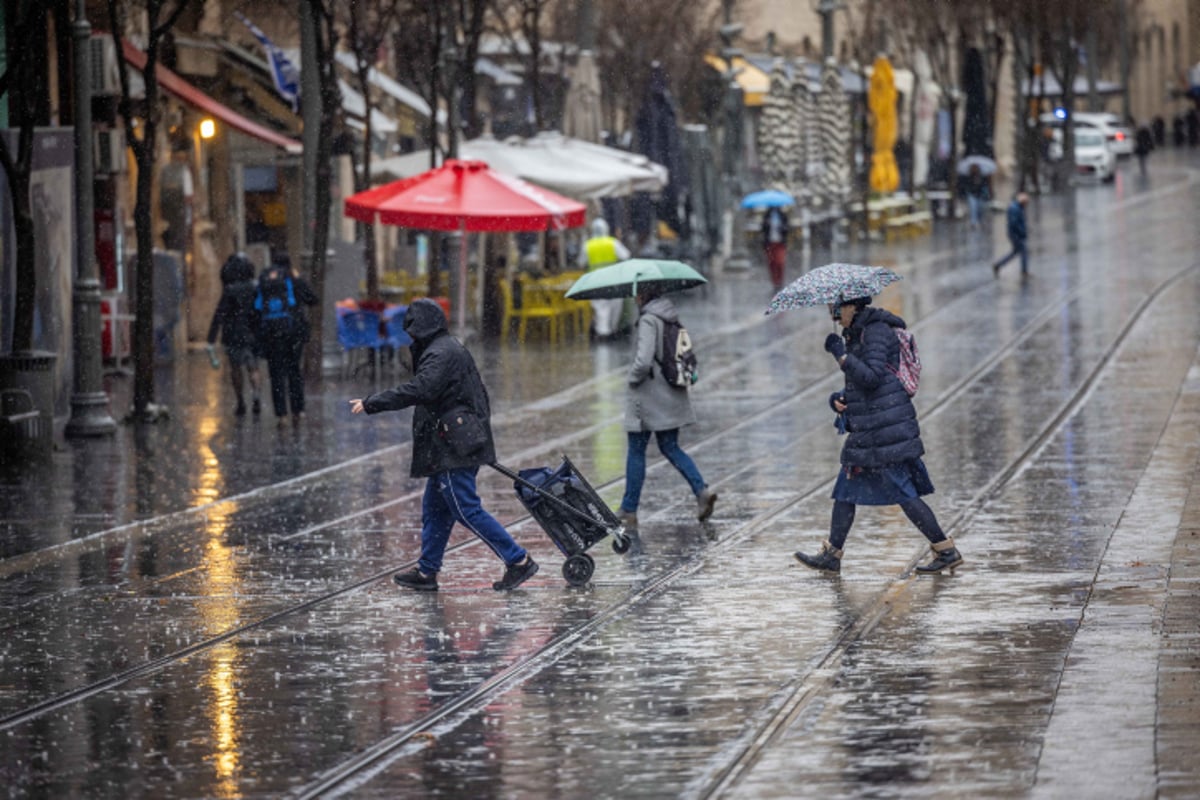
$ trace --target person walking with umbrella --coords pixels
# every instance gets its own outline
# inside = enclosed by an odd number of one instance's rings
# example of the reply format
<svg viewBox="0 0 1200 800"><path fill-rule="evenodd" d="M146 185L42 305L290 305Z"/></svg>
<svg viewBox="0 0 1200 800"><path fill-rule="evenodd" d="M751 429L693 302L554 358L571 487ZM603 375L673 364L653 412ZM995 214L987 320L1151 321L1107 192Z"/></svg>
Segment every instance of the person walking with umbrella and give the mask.
<svg viewBox="0 0 1200 800"><path fill-rule="evenodd" d="M680 322L675 305L652 284L639 289L636 300L639 310L633 361L628 372L624 424L627 436L626 487L618 513L623 524L635 531L638 527L637 513L645 478L647 445L653 435L662 454L683 477L696 499L698 520L705 521L711 516L718 495L709 489L694 461L678 444L679 429L696 421L688 389L669 384L663 374L665 326Z"/></svg>
<svg viewBox="0 0 1200 800"><path fill-rule="evenodd" d="M1030 197L1024 192L1019 192L1010 203L1007 210L1007 235L1012 246L1012 251L992 265L993 274L997 278L1001 268L1012 259L1019 256L1021 261L1021 272L1023 276L1028 274L1027 229L1025 210Z"/></svg>
<svg viewBox="0 0 1200 800"><path fill-rule="evenodd" d="M646 472L646 449L653 435L661 452L686 480L697 504L697 518L703 522L711 516L718 495L708 487L693 460L678 444L679 429L696 421L688 388L668 382L663 367L666 356L666 330L675 331L678 342L679 316L674 304L664 295L708 283L705 278L689 266L679 261L635 258L581 276L565 295L570 299L635 296L640 313L636 327L634 357L628 373L624 425L627 436L626 487L618 512L622 523L632 531L638 528L637 513Z"/></svg>
<svg viewBox="0 0 1200 800"><path fill-rule="evenodd" d="M844 389L833 393L828 402L837 416L838 431L846 435L832 497L834 501L829 536L817 553L795 552L795 557L807 567L827 573L839 573L845 544L859 505L897 505L930 543L934 559L916 568L919 573L935 573L958 566L963 560L953 540L946 535L922 497L935 491L923 461L924 448L913 402L899 376L901 344L896 329L906 329L904 320L888 311L870 306L871 296L900 276L883 268L836 264L812 270L775 297L767 313L825 302L834 321L842 326L842 332L828 334L824 349L834 357L844 375Z"/></svg>
<svg viewBox="0 0 1200 800"><path fill-rule="evenodd" d="M783 288L789 230L789 220L783 206L773 205L764 214L761 227L762 243L774 292Z"/></svg>

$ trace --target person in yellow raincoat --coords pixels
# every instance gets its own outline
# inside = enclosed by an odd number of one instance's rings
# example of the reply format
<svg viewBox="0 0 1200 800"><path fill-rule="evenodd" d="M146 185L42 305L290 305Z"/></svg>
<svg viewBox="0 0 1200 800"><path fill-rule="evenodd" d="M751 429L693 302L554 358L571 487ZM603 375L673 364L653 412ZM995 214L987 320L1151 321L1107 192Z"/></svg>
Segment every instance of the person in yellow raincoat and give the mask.
<svg viewBox="0 0 1200 800"><path fill-rule="evenodd" d="M896 107L897 95L892 67L887 58L879 56L874 63L869 85L868 102L874 123L874 136L870 182L872 191L883 193L893 193L899 186L899 174L893 151L897 135L897 114Z"/></svg>

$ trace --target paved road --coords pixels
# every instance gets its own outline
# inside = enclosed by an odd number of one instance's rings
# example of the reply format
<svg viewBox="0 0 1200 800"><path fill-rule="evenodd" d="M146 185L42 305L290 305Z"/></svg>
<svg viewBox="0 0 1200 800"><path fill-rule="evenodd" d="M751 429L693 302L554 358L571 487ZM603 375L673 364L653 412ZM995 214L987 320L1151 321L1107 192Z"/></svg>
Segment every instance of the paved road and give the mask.
<svg viewBox="0 0 1200 800"><path fill-rule="evenodd" d="M909 319L926 362L918 404L936 493L931 504L968 559L954 575L918 579L910 570L927 552L898 509L861 509L839 579L809 573L790 554L825 537L839 443L825 399L841 378L819 345L831 326L820 311L762 317L769 291L762 273L725 277L678 303L698 342L704 376L694 393L700 420L682 439L721 498L711 522L697 525L685 485L660 458L652 462L643 499L641 540L624 556L598 544L592 585L572 590L557 571L562 559L497 473L480 474L485 501L544 566L522 590L502 596L489 589L501 567L487 549L456 533L436 596L399 592L388 577L417 556L421 483L408 478L407 414L352 419L343 402L368 386L327 384L300 430L230 417L227 390L199 357L163 374L158 395L174 408L170 423L73 448L3 484L0 577L0 771L11 796L478 796L535 797L1188 796L1200 782L1194 753L1200 738L1199 492L1192 491L1200 456L1200 320L1196 222L1200 172L1169 153L1143 181L1126 165L1115 186L1081 188L1073 200L1039 198L1031 212L1034 275L992 277L987 258L1002 247L1002 214L981 234L947 228L924 240L813 256L888 264L906 276L878 301ZM623 488L622 371L628 345L506 345L477 347L495 403L499 452L513 466L551 464L566 452L614 506Z"/></svg>

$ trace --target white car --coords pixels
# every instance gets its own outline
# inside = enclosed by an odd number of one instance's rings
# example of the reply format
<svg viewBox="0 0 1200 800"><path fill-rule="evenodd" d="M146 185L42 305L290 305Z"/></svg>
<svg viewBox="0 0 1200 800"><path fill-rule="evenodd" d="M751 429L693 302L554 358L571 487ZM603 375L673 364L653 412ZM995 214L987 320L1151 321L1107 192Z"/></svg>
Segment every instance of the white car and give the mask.
<svg viewBox="0 0 1200 800"><path fill-rule="evenodd" d="M1092 176L1105 183L1114 179L1116 165L1116 157L1104 135L1097 129L1083 125L1075 127L1075 165L1078 174Z"/></svg>
<svg viewBox="0 0 1200 800"><path fill-rule="evenodd" d="M1099 131L1105 138L1114 154L1119 157L1133 155L1136 145L1134 131L1121 123L1118 115L1108 112L1090 112L1078 111L1071 115L1077 130L1082 127L1092 127ZM1044 126L1061 127L1064 119L1056 113L1046 113L1039 118Z"/></svg>

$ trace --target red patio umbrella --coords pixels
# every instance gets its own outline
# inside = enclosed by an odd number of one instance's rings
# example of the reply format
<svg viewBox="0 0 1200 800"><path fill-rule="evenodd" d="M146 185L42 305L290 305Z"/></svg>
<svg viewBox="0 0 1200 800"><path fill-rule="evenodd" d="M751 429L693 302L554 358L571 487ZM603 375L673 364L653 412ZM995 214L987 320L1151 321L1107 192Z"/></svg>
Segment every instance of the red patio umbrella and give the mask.
<svg viewBox="0 0 1200 800"><path fill-rule="evenodd" d="M583 226L587 208L582 204L508 175L494 171L485 162L450 159L441 166L418 175L354 194L344 201L344 214L358 221L429 230L459 231L462 235L455 315L460 333L465 327L467 249L465 234L469 232L531 232Z"/></svg>

